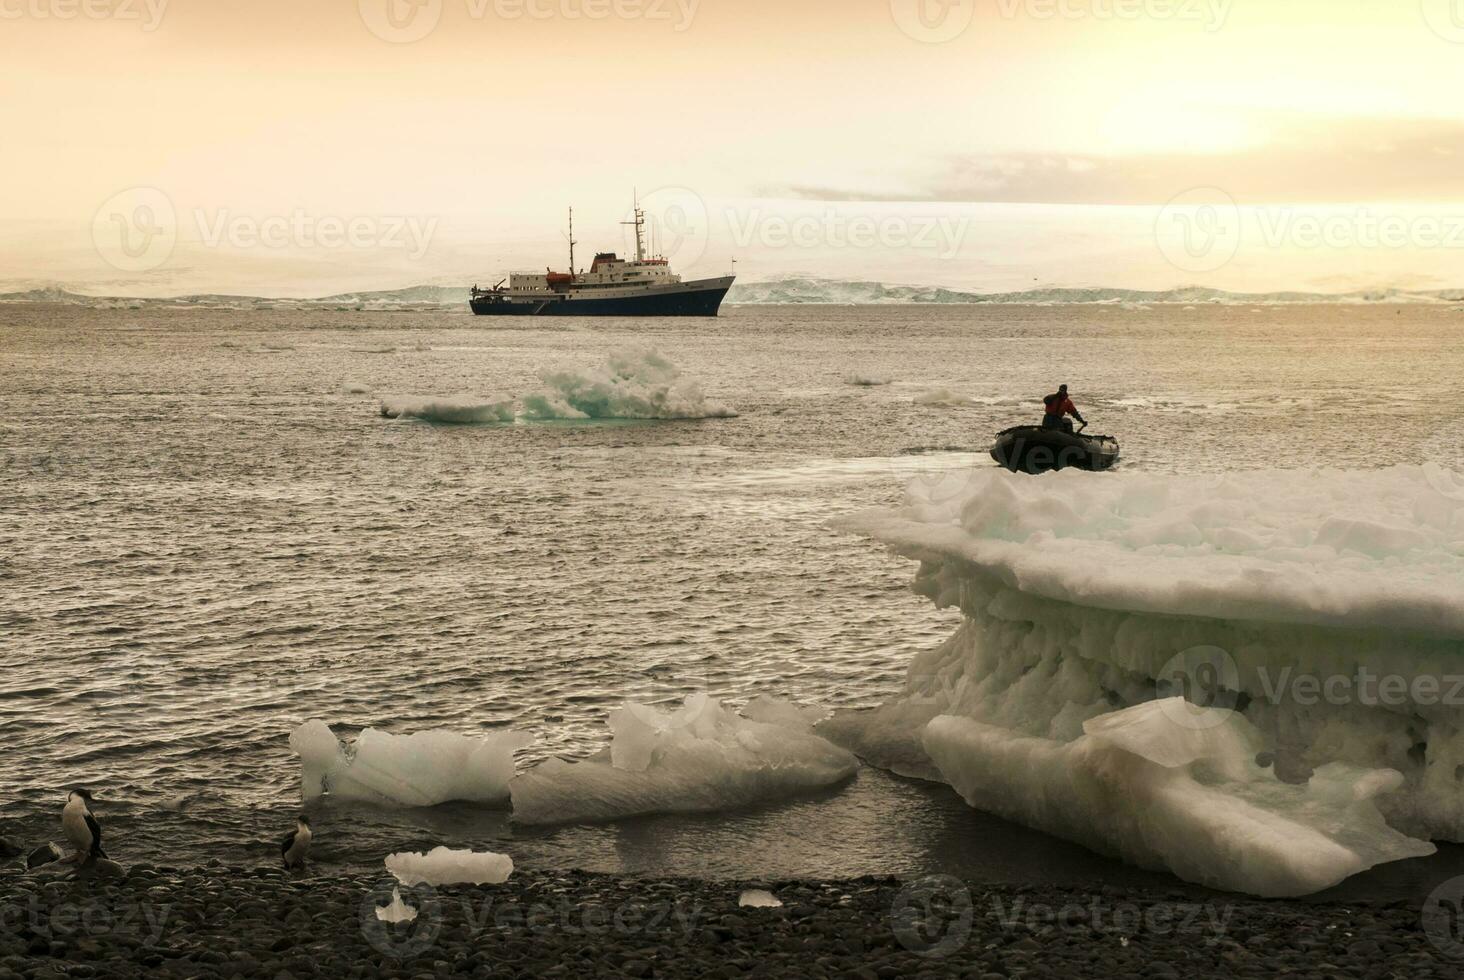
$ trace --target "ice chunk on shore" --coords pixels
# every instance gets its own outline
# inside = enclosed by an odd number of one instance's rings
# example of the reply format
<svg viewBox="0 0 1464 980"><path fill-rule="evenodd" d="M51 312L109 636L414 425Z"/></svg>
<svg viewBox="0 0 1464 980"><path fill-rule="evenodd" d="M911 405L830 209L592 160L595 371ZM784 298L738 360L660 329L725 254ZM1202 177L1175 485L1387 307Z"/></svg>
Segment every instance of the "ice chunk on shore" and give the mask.
<svg viewBox="0 0 1464 980"><path fill-rule="evenodd" d="M407 905L402 899L399 889L394 888L391 903L386 906L378 906L375 911L376 918L380 921L395 924L415 921L418 916L418 910Z"/></svg>
<svg viewBox="0 0 1464 980"><path fill-rule="evenodd" d="M747 889L740 894L738 903L739 907L764 908L778 908L783 906L783 902L770 892L763 889Z"/></svg>
<svg viewBox="0 0 1464 980"><path fill-rule="evenodd" d="M519 775L510 784L515 822L538 824L609 820L650 813L715 811L793 796L838 783L854 773L858 764L853 755L811 732L812 712L772 699L759 699L749 710L764 721L739 716L704 694L689 695L681 709L669 712L633 703L611 712L608 723L613 736L608 752L581 763L552 759Z"/></svg>
<svg viewBox="0 0 1464 980"><path fill-rule="evenodd" d="M381 413L383 417L397 419L411 419L446 424L506 423L515 421L515 399L506 397L478 398L467 396L384 396L381 402Z"/></svg>
<svg viewBox="0 0 1464 980"><path fill-rule="evenodd" d="M507 881L514 869L513 861L508 855L467 850L455 850L440 846L425 854L405 852L391 854L385 860L386 869L404 886L424 884L434 886L458 884L501 884Z"/></svg>
<svg viewBox="0 0 1464 980"><path fill-rule="evenodd" d="M914 588L941 608L959 608L964 618L956 634L912 663L902 694L876 710L840 713L818 731L875 764L956 784L974 805L1199 881L1279 894L1424 848L1417 838L1464 840L1464 706L1451 694L1464 670L1464 483L1438 466L1409 466L1369 472L1256 472L1214 478L1056 473L1037 478L979 469L911 483L901 510L867 512L839 522L921 562ZM1205 704L1218 704L1245 724L1250 749L1273 765L1263 776L1246 754L1181 731L1156 740L1124 710L1178 693L1196 697L1197 681ZM1246 839L1231 852L1162 842L1174 828L1199 829L1184 799L1167 797L1154 787L1199 794ZM1172 774L1153 782L1092 784L1093 770L1117 780L1147 765ZM1081 827L1065 823L1072 809L1083 814ZM1252 862L1233 874L1218 865Z"/></svg>
<svg viewBox="0 0 1464 980"><path fill-rule="evenodd" d="M448 731L427 731L406 735L396 735L366 728L352 743L341 742L326 723L316 720L301 725L290 737L290 746L301 758L303 799L310 800L329 793L333 798L391 803L407 806L433 806L450 800L502 804L509 800L508 784L515 772L514 753L532 743L532 736L510 731L475 738Z"/></svg>
<svg viewBox="0 0 1464 980"><path fill-rule="evenodd" d="M591 368L569 365L541 370L540 376L545 388L523 398L523 418L535 420L570 419L695 419L736 417L736 412L707 398L698 383L684 376L679 368L658 352L641 348L614 352L603 367Z"/></svg>
<svg viewBox="0 0 1464 980"><path fill-rule="evenodd" d="M1168 869L1187 880L1218 888L1269 897L1299 896L1322 890L1378 863L1435 853L1434 846L1389 829L1373 798L1402 784L1402 775L1391 771L1374 772L1338 764L1319 771L1307 785L1286 785L1251 760L1262 738L1239 714L1218 709L1215 724L1197 727L1176 722L1170 711L1187 711L1181 698L1143 704L1089 721L1086 735L1068 743L1028 736L966 718L939 716L924 729L924 745L944 777L972 806L1080 843L1146 868Z"/></svg>

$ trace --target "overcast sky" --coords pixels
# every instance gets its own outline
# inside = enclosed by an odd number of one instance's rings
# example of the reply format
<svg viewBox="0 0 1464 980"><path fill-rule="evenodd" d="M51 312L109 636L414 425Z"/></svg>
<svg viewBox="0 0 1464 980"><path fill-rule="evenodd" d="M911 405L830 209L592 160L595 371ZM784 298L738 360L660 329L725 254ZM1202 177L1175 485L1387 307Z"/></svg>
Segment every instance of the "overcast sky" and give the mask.
<svg viewBox="0 0 1464 980"><path fill-rule="evenodd" d="M635 188L645 195L662 247L683 272L761 277L794 273L1007 290L1032 285L1170 286L1194 282L1242 290L1464 286L1464 3L1446 0L354 0L0 0L0 286L42 282L142 293L225 291L295 294L493 278L512 268L564 266L564 209L575 206L581 254L627 247L620 228Z"/></svg>

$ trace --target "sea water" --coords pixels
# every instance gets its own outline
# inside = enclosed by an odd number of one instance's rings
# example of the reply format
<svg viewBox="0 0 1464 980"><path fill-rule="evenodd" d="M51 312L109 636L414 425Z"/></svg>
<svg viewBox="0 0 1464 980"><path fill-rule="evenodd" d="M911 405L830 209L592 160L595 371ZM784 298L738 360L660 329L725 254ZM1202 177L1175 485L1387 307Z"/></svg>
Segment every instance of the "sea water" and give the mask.
<svg viewBox="0 0 1464 980"><path fill-rule="evenodd" d="M1451 395L1464 366L1464 314L1448 306L732 307L716 320L557 321L507 327L454 312L111 310L19 305L0 308L0 380L9 400L0 423L0 584L0 723L8 749L0 781L0 832L30 845L55 836L67 786L90 786L114 857L169 863L265 863L301 805L301 768L288 739L303 722L320 719L337 731L530 733L520 764L589 757L608 745L607 716L626 702L671 706L698 692L736 704L764 694L831 709L875 706L897 696L912 657L940 645L960 622L911 592L912 566L827 521L839 513L899 504L908 481L991 464L984 453L997 429L1034 420L1041 396L1065 381L1088 420L1123 443L1122 471L1184 476L1261 469L1369 470L1421 461L1462 468L1464 412ZM503 810L458 802L423 809L329 800L312 803L318 863L378 867L384 854L447 845L510 853L520 865L759 878L952 871L996 881L1166 881L971 810L948 788L864 768L850 782L728 813L658 816L546 829L512 826ZM1441 856L1377 869L1343 887L1416 891L1460 861L1448 847Z"/></svg>

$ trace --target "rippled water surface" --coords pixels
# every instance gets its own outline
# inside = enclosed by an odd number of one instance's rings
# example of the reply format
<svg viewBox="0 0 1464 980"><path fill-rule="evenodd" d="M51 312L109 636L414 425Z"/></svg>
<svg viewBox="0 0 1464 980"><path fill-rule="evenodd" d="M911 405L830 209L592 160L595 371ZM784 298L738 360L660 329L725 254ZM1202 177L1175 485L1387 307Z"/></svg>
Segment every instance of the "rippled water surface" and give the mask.
<svg viewBox="0 0 1464 980"><path fill-rule="evenodd" d="M315 717L348 734L370 725L401 733L440 726L468 733L512 725L539 736L528 757L587 754L605 744L604 713L625 700L666 701L700 689L736 700L765 691L831 707L875 704L894 691L911 656L949 635L953 622L907 589L912 569L868 543L829 531L825 520L848 509L897 501L903 480L929 470L982 464L993 432L1032 419L1040 396L1066 380L1093 427L1123 441L1125 467L1170 472L1277 466L1367 467L1430 459L1461 467L1464 414L1454 395L1464 368L1464 313L1442 308L732 308L718 321L561 321L519 330L458 314L92 310L0 306L1 459L0 626L1 832L29 843L50 837L66 785L92 785L115 852L136 861L267 860L300 797L289 731ZM387 850L441 843L507 847L524 863L694 874L850 874L951 868L1002 880L1144 876L970 811L948 791L865 770L851 785L819 797L722 817L663 818L533 833L512 830L503 815L457 805L416 812L326 807L317 857L327 863L372 865ZM654 346L739 417L698 421L533 423L449 426L381 418L381 395L528 394L545 366L597 367L615 350ZM917 395L948 388L957 404L919 405Z"/></svg>

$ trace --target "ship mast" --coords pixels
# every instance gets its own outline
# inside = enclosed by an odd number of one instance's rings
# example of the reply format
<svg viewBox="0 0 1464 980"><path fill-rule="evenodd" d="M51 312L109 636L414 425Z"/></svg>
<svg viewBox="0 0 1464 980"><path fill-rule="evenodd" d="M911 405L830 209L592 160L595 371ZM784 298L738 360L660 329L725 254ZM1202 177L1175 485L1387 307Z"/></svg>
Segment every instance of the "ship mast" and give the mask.
<svg viewBox="0 0 1464 980"><path fill-rule="evenodd" d="M572 277L576 272L575 265L574 248L577 243L574 238L573 233L573 208L569 207L569 229L568 233L569 255L569 272Z"/></svg>
<svg viewBox="0 0 1464 980"><path fill-rule="evenodd" d="M635 220L631 222L622 222L622 225L634 225L636 232L636 262L643 262L645 258L645 253L643 235L643 227L645 223L645 212L639 208L638 197L634 199L633 210Z"/></svg>

